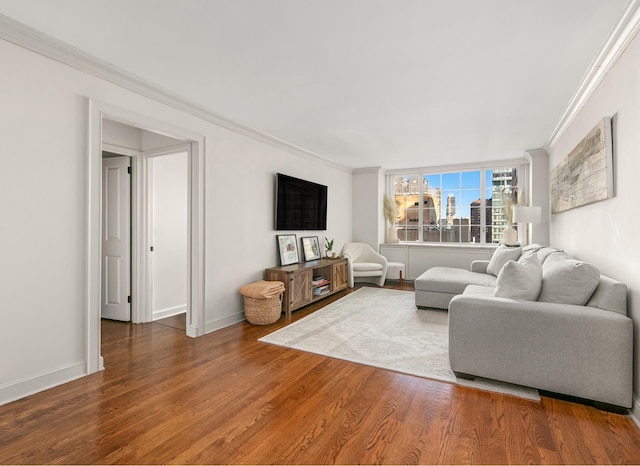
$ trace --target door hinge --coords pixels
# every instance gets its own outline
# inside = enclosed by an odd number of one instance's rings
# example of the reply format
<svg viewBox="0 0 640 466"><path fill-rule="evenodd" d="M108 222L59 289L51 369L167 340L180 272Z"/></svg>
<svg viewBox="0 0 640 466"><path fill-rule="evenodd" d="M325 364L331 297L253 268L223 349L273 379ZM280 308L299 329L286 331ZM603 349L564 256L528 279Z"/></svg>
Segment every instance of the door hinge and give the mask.
<svg viewBox="0 0 640 466"><path fill-rule="evenodd" d="M130 174L132 173L132 168L133 167L129 166L127 168L127 173Z"/></svg>
<svg viewBox="0 0 640 466"><path fill-rule="evenodd" d="M152 245L150 248L151 253L152 252L154 251L154 247Z"/></svg>
<svg viewBox="0 0 640 466"><path fill-rule="evenodd" d="M131 297L130 294L127 298L127 303L131 303Z"/></svg>

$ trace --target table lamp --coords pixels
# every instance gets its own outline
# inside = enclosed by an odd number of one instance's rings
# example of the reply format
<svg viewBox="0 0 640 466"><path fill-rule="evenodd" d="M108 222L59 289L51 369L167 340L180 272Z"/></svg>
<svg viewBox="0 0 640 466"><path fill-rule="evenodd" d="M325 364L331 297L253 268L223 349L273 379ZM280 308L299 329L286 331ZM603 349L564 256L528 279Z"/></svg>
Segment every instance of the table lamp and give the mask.
<svg viewBox="0 0 640 466"><path fill-rule="evenodd" d="M529 224L536 224L541 223L541 207L517 206L513 206L513 223L522 223L527 224L523 230L524 236L524 241L520 241L523 245L527 245L529 240Z"/></svg>

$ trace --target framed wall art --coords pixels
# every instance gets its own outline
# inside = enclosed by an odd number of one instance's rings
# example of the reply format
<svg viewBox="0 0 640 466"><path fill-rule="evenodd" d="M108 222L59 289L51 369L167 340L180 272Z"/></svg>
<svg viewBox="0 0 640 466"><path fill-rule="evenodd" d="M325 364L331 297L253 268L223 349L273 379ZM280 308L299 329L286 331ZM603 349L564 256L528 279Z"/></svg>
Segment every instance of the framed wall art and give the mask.
<svg viewBox="0 0 640 466"><path fill-rule="evenodd" d="M598 123L578 144L565 158L560 164L551 171L550 181L551 187L551 207L554 214L595 202L611 198L614 194L613 165L612 134L611 117L604 117Z"/></svg>
<svg viewBox="0 0 640 466"><path fill-rule="evenodd" d="M316 260L321 258L321 253L317 236L311 237L301 237L302 247L305 261L311 261Z"/></svg>
<svg viewBox="0 0 640 466"><path fill-rule="evenodd" d="M277 241L280 258L281 265L283 266L298 263L299 259L297 245L297 238L295 234L290 234L288 235L277 235Z"/></svg>

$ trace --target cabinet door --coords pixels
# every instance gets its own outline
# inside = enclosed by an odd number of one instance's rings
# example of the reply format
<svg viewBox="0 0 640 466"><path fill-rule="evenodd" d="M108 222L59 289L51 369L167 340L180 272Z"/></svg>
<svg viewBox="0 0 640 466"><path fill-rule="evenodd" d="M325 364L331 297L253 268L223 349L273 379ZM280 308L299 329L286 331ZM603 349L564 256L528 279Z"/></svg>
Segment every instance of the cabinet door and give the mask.
<svg viewBox="0 0 640 466"><path fill-rule="evenodd" d="M291 274L288 292L289 304L289 309L293 310L306 305L312 301L312 282L313 270L304 270Z"/></svg>
<svg viewBox="0 0 640 466"><path fill-rule="evenodd" d="M348 278L347 261L341 261L341 262L333 264L333 291L341 290L347 288L348 282Z"/></svg>

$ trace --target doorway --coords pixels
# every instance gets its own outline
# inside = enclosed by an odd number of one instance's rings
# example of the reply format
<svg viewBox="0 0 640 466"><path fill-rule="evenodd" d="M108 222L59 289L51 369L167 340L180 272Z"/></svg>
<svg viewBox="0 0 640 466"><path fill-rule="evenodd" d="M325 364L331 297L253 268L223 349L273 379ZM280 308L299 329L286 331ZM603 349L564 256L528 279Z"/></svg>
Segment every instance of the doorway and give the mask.
<svg viewBox="0 0 640 466"><path fill-rule="evenodd" d="M151 131L103 117L102 126L102 145L103 149L102 158L102 240L101 317L113 320L142 323L182 314L185 324L178 327L186 332L188 259L188 159L191 148L189 143ZM141 264L136 262L137 257L132 254L132 244L140 244L140 251L147 254L147 260ZM133 292L136 271L147 278ZM139 189L132 190L132 178L137 180ZM132 164L138 167L137 176L132 176Z"/></svg>
<svg viewBox="0 0 640 466"><path fill-rule="evenodd" d="M168 138L179 141L180 151L187 147L187 207L188 217L187 278L187 304L186 333L190 338L205 334L204 317L204 165L204 137L185 129L173 127L167 122L163 123L148 117L90 99L88 99L89 120L88 133L88 200L89 223L87 230L88 251L87 260L87 320L86 357L87 373L92 373L105 368L100 349L100 337L102 258L102 192L101 188L102 174L102 151L121 152L131 156L132 176L132 193L131 294L131 321L135 323L153 321L150 303L150 248L148 211L147 169L149 153L137 148L123 147L118 151L107 141L103 141L103 123L114 122L131 128L153 134L156 139Z"/></svg>

